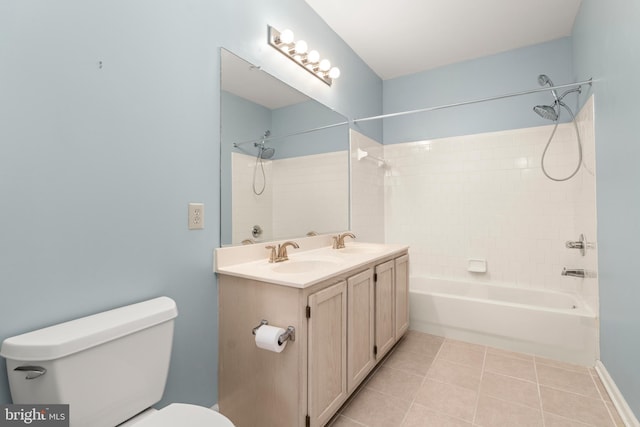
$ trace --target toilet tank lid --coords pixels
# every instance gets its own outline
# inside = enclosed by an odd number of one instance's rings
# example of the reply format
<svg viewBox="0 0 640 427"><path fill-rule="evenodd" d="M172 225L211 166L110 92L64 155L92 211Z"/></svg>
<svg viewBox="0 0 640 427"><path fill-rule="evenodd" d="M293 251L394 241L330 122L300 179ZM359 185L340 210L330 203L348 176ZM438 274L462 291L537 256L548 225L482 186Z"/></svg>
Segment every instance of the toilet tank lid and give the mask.
<svg viewBox="0 0 640 427"><path fill-rule="evenodd" d="M8 338L3 342L0 351L0 355L8 359L22 361L44 361L57 359L104 343L173 319L177 316L177 308L174 300L167 297L160 297L103 312Z"/></svg>

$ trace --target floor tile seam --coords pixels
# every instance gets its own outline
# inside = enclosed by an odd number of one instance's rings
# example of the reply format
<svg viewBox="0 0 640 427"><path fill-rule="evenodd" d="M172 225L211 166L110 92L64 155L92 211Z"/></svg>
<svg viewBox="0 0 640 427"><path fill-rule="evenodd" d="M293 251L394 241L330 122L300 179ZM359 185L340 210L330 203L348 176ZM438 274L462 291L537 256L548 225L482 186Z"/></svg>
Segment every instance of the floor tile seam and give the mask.
<svg viewBox="0 0 640 427"><path fill-rule="evenodd" d="M571 374L580 375L584 375L582 376L588 377L592 376L590 372L588 371L577 371L573 369L570 369L562 368L558 366L547 365L543 363L539 363L535 363L537 369L538 365L539 365L545 368L549 368L555 370L567 372Z"/></svg>
<svg viewBox="0 0 640 427"><path fill-rule="evenodd" d="M440 353L438 353L438 357L434 358L434 363L436 360L440 360L460 366L473 369L477 369L476 367L472 366L462 363L454 361L444 358L440 358ZM486 351L485 354L483 358L482 368L480 369L484 370L484 365L486 358Z"/></svg>
<svg viewBox="0 0 640 427"><path fill-rule="evenodd" d="M527 353L519 353L507 350L504 350L493 347L487 347L487 353L495 355L502 356L514 359L528 361L535 361L535 355ZM515 355L513 354L520 354L525 357Z"/></svg>
<svg viewBox="0 0 640 427"><path fill-rule="evenodd" d="M368 382L374 377L377 372L384 364L386 360L381 361L381 363L377 363L367 375L349 396L345 400L336 414L342 415L348 407L356 398L367 386ZM393 349L388 352L389 356L393 351Z"/></svg>
<svg viewBox="0 0 640 427"><path fill-rule="evenodd" d="M539 384L538 383L537 378L537 374L536 376L536 380L533 380L516 376L507 374L494 370L490 368L485 368L484 370L490 373L500 375L507 377L524 381L531 383Z"/></svg>
<svg viewBox="0 0 640 427"><path fill-rule="evenodd" d="M543 411L543 419L545 414L550 414L554 416L562 419L583 425L586 427L598 427L594 424L588 423L578 420L574 419L548 411Z"/></svg>
<svg viewBox="0 0 640 427"><path fill-rule="evenodd" d="M494 371L490 369L484 369L483 371L487 372L491 374L496 375L507 378L525 382L531 384L537 384L539 383L535 380L528 379L514 376L499 372Z"/></svg>
<svg viewBox="0 0 640 427"><path fill-rule="evenodd" d="M586 426L593 427L602 427L595 424L587 423L581 420L576 419L567 417L567 416L560 414L557 413L550 410L545 410L547 411L543 411L543 417L545 413L553 415L559 417L582 424ZM611 425L615 426L615 422Z"/></svg>
<svg viewBox="0 0 640 427"><path fill-rule="evenodd" d="M583 373L586 371L586 374L591 375L590 370L589 372L589 367L586 366L576 365L575 364L576 368L571 368L563 367L556 365L552 363L547 363L543 360L540 360L539 356L534 356L534 362L541 365L558 369L560 369L572 372Z"/></svg>
<svg viewBox="0 0 640 427"><path fill-rule="evenodd" d="M544 415L544 410L541 393L541 387L540 385L538 372L537 365L535 361L535 356L534 358L534 362L533 362L535 378L536 387L538 395L538 399L540 412L542 420L542 427L546 427L546 423Z"/></svg>
<svg viewBox="0 0 640 427"><path fill-rule="evenodd" d="M443 343L442 346L446 344L451 347L457 347L462 348L469 351L480 351L486 353L488 347L485 345L470 343L464 341L454 340L450 340L446 339Z"/></svg>
<svg viewBox="0 0 640 427"><path fill-rule="evenodd" d="M361 422L350 417L346 416L342 414L339 414L338 418L341 416L349 420L350 421L355 423L359 425L360 426L365 427L369 427L368 425ZM336 419L337 421L337 418Z"/></svg>
<svg viewBox="0 0 640 427"><path fill-rule="evenodd" d="M582 394L577 392L565 389L558 386L551 385L539 383L539 386L551 389L558 391L567 393L583 398L599 401L606 404L606 403L601 397L599 393L596 397L589 395Z"/></svg>
<svg viewBox="0 0 640 427"><path fill-rule="evenodd" d="M417 402L412 403L412 407L413 406L415 405L420 407L444 416L450 418L463 422L468 423L472 423L473 425L472 421L468 420L458 417L428 406L426 406Z"/></svg>
<svg viewBox="0 0 640 427"><path fill-rule="evenodd" d="M415 399L415 396L410 400L398 397L398 396L392 394L369 386L365 386L364 389L383 395L385 397L390 397L394 399L402 402L411 404ZM398 406L394 404L394 406L398 407Z"/></svg>
<svg viewBox="0 0 640 427"><path fill-rule="evenodd" d="M428 373L433 365L433 363L437 358L444 344L444 340L443 340L433 358L432 362L427 371L422 379L421 383L411 402L407 411L406 411L400 426L403 426L411 409L416 402L417 397L419 392L425 384L428 378Z"/></svg>
<svg viewBox="0 0 640 427"><path fill-rule="evenodd" d="M542 409L540 405L540 404L534 406L522 403L517 402L512 400L508 400L502 397L496 395L490 392L485 391L480 393L488 397L512 404L533 409L540 410ZM538 396L538 401L540 401L540 399Z"/></svg>
<svg viewBox="0 0 640 427"><path fill-rule="evenodd" d="M476 424L476 419L479 403L482 388L482 384L485 370L485 366L487 357L487 348L485 347L484 355L480 375L480 379L476 393L477 393L476 397L476 401L474 407L473 415L471 423L474 425Z"/></svg>
<svg viewBox="0 0 640 427"><path fill-rule="evenodd" d="M613 426L616 426L616 420L609 405L607 404L607 400L605 400L604 396L603 396L600 388L596 382L596 377L595 379L592 375L591 379L597 391L599 396L605 407L608 413L611 420ZM616 411L618 409L613 405L613 401L611 407L612 405Z"/></svg>
<svg viewBox="0 0 640 427"><path fill-rule="evenodd" d="M436 353L432 354L430 352L426 352L418 351L407 349L398 349L398 352L403 353L408 353L415 354L423 356L427 356L435 359L436 356L439 351L439 349Z"/></svg>
<svg viewBox="0 0 640 427"><path fill-rule="evenodd" d="M400 372L407 375L418 378L423 379L427 375L419 375L411 372L405 371L405 370L390 366L384 366L385 369L389 369L395 371Z"/></svg>
<svg viewBox="0 0 640 427"><path fill-rule="evenodd" d="M500 397L494 396L490 394L483 394L484 395L486 396L504 403L526 409L530 409L534 410L538 412L543 416L544 412L541 406L538 408L527 405L520 403L507 400L504 399ZM482 393L479 393L479 398ZM554 415L558 415L556 414L554 413Z"/></svg>
<svg viewBox="0 0 640 427"><path fill-rule="evenodd" d="M605 402L600 399L594 398L571 392L544 385L540 385L542 386L551 389L571 394L579 397L601 402L604 405L608 415L609 415L609 420L612 426L616 426L615 421L608 407ZM550 410L545 410L543 406L543 415L545 412L547 413L562 417L567 419L588 425L593 425L577 419L569 418L563 415L557 413ZM541 400L541 406L542 404L542 398Z"/></svg>

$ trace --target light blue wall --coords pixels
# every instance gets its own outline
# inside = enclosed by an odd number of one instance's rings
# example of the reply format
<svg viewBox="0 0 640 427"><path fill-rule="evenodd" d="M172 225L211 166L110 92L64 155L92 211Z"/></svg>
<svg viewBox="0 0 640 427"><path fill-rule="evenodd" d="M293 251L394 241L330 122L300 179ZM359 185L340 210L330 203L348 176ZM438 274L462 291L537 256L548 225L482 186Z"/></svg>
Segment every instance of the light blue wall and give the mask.
<svg viewBox="0 0 640 427"><path fill-rule="evenodd" d="M4 0L0 4L0 204L0 340L22 332L159 295L174 297L179 307L168 386L163 402L176 401L210 405L217 401L217 285L212 269L212 251L220 242L219 48L226 47L296 88L352 118L382 113L382 81L300 0L142 0L133 2L124 0ZM330 88L296 66L266 44L267 24L291 28L318 50L327 53L342 70L342 77ZM205 231L187 231L187 203L195 200L206 204ZM10 402L4 360L0 364L0 403ZM381 126L369 129L380 140Z"/></svg>
<svg viewBox="0 0 640 427"><path fill-rule="evenodd" d="M279 159L338 151L348 151L349 147L348 125L343 125L294 136L272 140L268 143L276 149L275 158ZM273 110L273 135L287 135L303 131L346 121L345 117L313 101Z"/></svg>
<svg viewBox="0 0 640 427"><path fill-rule="evenodd" d="M640 86L637 81L640 74L640 2L624 0L599 1L595 0L583 0L573 31L576 79L594 78L597 175L598 250L599 266L601 359L637 417L640 417L640 371L637 366L640 359L640 283L635 267L640 250L637 243L640 239L640 184L638 121L640 117Z"/></svg>
<svg viewBox="0 0 640 427"><path fill-rule="evenodd" d="M573 83L571 38L564 38L558 40L450 65L427 71L384 81L383 86L383 108L385 113L391 113L412 110L480 99L538 88L537 78L539 74L547 74L555 84ZM383 143L388 144L543 125L551 123L542 119L531 110L535 104L550 104L554 100L549 92L530 95L411 115L384 120ZM571 106L576 103L576 97L569 94L565 101Z"/></svg>

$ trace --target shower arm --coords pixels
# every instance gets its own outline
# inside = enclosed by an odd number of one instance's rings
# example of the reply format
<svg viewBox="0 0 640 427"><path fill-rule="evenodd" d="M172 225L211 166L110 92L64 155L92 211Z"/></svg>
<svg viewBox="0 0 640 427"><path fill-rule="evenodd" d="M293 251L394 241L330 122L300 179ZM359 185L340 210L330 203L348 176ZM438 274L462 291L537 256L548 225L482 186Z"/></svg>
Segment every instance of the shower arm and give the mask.
<svg viewBox="0 0 640 427"><path fill-rule="evenodd" d="M559 96L557 101L560 103L565 96L571 93L576 92L581 93L581 88L579 85L579 87L566 91L560 96Z"/></svg>

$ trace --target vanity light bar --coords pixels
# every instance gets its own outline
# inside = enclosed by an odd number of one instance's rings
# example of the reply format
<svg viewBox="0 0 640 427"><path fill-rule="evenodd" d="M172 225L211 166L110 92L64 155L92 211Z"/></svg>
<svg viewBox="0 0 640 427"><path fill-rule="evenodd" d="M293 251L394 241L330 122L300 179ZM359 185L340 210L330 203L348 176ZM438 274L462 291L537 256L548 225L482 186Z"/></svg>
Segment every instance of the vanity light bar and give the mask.
<svg viewBox="0 0 640 427"><path fill-rule="evenodd" d="M271 46L331 87L333 80L340 76L340 70L336 67L332 67L329 59L321 59L318 51L314 50L309 51L307 43L304 40L294 41L294 36L291 30L286 29L281 32L273 27L268 25L268 42Z"/></svg>

